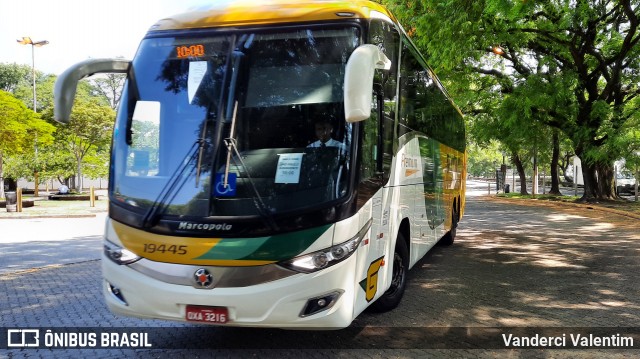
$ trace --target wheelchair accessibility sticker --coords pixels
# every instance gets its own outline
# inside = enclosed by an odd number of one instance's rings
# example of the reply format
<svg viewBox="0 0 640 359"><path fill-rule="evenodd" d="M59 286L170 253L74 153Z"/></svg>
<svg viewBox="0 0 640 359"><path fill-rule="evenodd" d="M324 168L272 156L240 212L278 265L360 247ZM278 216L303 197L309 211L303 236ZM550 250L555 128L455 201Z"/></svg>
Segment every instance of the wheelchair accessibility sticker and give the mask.
<svg viewBox="0 0 640 359"><path fill-rule="evenodd" d="M217 173L215 179L214 194L219 197L232 197L236 195L237 174L233 173L228 173L227 182L226 188L224 184L224 179L225 173Z"/></svg>

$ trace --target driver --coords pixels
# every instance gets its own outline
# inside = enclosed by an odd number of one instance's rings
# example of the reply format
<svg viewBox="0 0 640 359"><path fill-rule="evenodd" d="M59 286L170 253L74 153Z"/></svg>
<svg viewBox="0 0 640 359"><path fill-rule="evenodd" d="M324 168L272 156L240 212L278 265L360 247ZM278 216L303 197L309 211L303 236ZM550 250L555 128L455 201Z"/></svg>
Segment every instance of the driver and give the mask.
<svg viewBox="0 0 640 359"><path fill-rule="evenodd" d="M306 147L310 148L333 147L338 147L341 153L346 153L347 149L346 145L341 142L337 140L333 139L333 125L329 119L323 119L316 121L314 125L316 138L319 140L313 142Z"/></svg>

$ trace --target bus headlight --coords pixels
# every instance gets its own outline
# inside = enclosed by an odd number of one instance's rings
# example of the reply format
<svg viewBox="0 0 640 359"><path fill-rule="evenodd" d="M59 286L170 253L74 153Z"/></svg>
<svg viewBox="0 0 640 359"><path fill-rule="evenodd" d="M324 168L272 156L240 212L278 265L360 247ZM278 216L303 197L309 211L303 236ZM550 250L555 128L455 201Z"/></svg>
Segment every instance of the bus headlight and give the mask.
<svg viewBox="0 0 640 359"><path fill-rule="evenodd" d="M311 273L332 266L348 258L353 254L368 231L371 225L371 219L354 237L342 243L322 250L310 253L288 260L278 263L284 267L298 272Z"/></svg>
<svg viewBox="0 0 640 359"><path fill-rule="evenodd" d="M104 252L107 257L114 262L119 265L125 265L133 263L137 261L142 258L134 253L109 241L105 241L104 248Z"/></svg>

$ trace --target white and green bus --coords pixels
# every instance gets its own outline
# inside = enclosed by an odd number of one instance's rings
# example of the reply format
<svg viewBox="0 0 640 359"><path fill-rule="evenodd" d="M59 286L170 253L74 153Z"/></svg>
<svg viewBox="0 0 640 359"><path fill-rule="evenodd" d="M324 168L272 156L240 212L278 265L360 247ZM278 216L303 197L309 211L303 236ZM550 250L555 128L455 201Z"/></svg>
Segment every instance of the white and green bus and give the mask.
<svg viewBox="0 0 640 359"><path fill-rule="evenodd" d="M149 29L133 59L91 59L75 65L60 76L55 87L55 120L67 123L79 79L97 73L126 73L126 79L113 133L109 185L109 211L104 239L103 272L104 293L109 309L120 315L235 326L299 328L339 328L348 326L366 308L383 312L397 307L404 293L408 271L438 242L451 245L463 213L466 170L465 131L462 115L395 18L379 4L368 1L274 1L258 2L234 1L160 20Z"/></svg>

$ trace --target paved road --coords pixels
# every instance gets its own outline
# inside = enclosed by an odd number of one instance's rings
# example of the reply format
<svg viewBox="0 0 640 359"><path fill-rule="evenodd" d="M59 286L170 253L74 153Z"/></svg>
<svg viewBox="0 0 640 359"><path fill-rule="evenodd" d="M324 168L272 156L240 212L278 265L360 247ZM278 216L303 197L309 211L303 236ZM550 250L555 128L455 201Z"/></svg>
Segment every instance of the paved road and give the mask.
<svg viewBox="0 0 640 359"><path fill-rule="evenodd" d="M102 248L101 244L106 212L87 218L40 218L18 219L0 219L0 275L13 272L35 268L40 268L52 265L60 265L83 262L100 258Z"/></svg>
<svg viewBox="0 0 640 359"><path fill-rule="evenodd" d="M459 229L456 243L450 247L435 247L410 273L410 281L403 302L395 311L382 314L363 313L346 331L308 332L191 326L166 322L115 317L105 309L100 292L100 261L92 260L34 271L5 273L0 276L0 310L0 327L61 327L144 328L153 332L155 345L173 348L209 348L165 351L160 349L58 350L41 350L29 349L0 352L0 356L71 357L86 356L109 357L134 356L141 357L252 356L369 357L488 357L631 357L639 353L632 350L498 350L502 333L551 335L558 330L567 335L591 330L606 336L629 332L629 327L640 327L640 278L637 274L640 263L640 233L637 221L595 211L580 209L561 210L554 207L532 207L488 201L481 197L469 196L465 217ZM635 348L640 348L640 338L637 330L630 335L635 335ZM0 256L3 267L6 257Z"/></svg>

